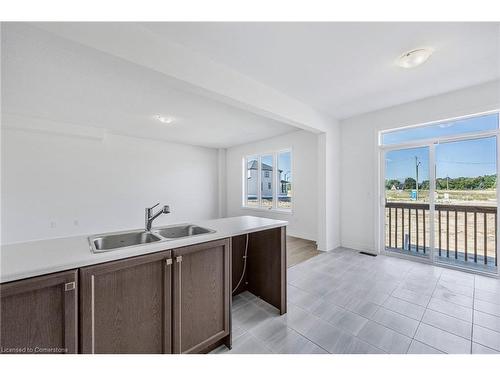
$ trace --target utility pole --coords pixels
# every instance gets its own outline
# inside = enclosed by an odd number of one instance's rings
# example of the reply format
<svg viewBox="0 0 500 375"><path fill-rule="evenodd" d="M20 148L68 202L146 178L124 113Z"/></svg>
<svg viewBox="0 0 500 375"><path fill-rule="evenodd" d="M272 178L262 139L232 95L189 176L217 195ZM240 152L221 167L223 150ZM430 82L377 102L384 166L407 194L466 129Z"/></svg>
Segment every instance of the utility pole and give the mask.
<svg viewBox="0 0 500 375"><path fill-rule="evenodd" d="M416 176L416 200L418 200L418 185L419 171L419 167L421 164L422 163L418 161L418 157L416 156L415 157Z"/></svg>

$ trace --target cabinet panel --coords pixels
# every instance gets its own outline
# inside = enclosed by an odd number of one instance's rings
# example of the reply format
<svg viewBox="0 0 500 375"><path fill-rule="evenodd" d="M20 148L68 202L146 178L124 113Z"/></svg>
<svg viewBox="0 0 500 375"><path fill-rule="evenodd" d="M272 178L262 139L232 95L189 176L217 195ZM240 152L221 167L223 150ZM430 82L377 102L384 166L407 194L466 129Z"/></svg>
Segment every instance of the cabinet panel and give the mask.
<svg viewBox="0 0 500 375"><path fill-rule="evenodd" d="M215 342L230 335L230 310L231 296L230 247L229 238L173 250L174 273L173 278L173 289L174 307L173 311L174 331L173 340L175 353L200 353Z"/></svg>
<svg viewBox="0 0 500 375"><path fill-rule="evenodd" d="M1 307L1 327L0 346L3 353L15 352L26 353L77 353L77 347L77 271L68 271L59 273L12 282L0 285Z"/></svg>
<svg viewBox="0 0 500 375"><path fill-rule="evenodd" d="M248 281L247 290L280 310L280 314L285 314L287 309L286 302L286 276L287 272L286 265L286 227L281 227L262 231L251 233L249 238L247 280Z"/></svg>
<svg viewBox="0 0 500 375"><path fill-rule="evenodd" d="M171 266L170 251L169 251L83 268L81 270L82 296L81 305L81 331L82 353L171 353Z"/></svg>

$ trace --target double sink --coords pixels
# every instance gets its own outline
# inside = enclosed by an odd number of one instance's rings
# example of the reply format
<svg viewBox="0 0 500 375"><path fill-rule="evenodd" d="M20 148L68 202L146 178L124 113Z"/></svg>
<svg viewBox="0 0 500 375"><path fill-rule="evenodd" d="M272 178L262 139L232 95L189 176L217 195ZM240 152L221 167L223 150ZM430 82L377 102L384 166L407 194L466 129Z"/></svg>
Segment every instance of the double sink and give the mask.
<svg viewBox="0 0 500 375"><path fill-rule="evenodd" d="M89 237L89 241L91 249L94 253L104 252L132 246L134 246L163 241L178 239L212 233L216 231L191 224L182 224L180 225L176 225L158 228L149 232L142 230L124 232L99 235Z"/></svg>

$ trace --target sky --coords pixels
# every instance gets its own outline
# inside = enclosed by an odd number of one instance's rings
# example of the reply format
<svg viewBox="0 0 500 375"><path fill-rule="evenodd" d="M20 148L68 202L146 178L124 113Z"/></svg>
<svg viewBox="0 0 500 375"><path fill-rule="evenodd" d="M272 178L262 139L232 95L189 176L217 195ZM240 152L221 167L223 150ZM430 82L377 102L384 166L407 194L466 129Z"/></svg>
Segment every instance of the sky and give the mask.
<svg viewBox="0 0 500 375"><path fill-rule="evenodd" d="M498 128L498 114L496 113L468 118L459 120L404 129L383 133L382 138L382 145L388 145L397 144L410 141L433 138L454 135L481 131L490 130L494 130Z"/></svg>
<svg viewBox="0 0 500 375"><path fill-rule="evenodd" d="M436 145L436 178L442 178L471 177L496 174L496 141L495 137L486 138L456 142L442 143ZM484 130L496 129L498 125L498 115L495 114L453 122L449 125L445 123L428 127L408 129L404 131L393 132L398 134L390 136L389 143L397 143L417 139L432 138L438 136L450 135L473 131ZM415 162L415 155L420 163L419 170L419 182L429 179L429 152L427 147L390 151L386 153L386 179L397 179L403 182L405 178L410 177L415 178L416 173Z"/></svg>
<svg viewBox="0 0 500 375"><path fill-rule="evenodd" d="M287 180L292 182L291 169L291 152L283 152L278 154L278 168L283 171L281 177L285 179L285 174L287 174ZM273 158L272 155L263 155L262 158L262 162L272 166L273 162ZM249 163L254 160L257 160L257 158L251 158L247 160Z"/></svg>
<svg viewBox="0 0 500 375"><path fill-rule="evenodd" d="M285 178L289 181L293 180L292 179L291 173L291 154L288 152L284 152L286 153L282 153L278 154L278 168L283 171L281 177L281 178ZM285 176L286 173L286 178Z"/></svg>

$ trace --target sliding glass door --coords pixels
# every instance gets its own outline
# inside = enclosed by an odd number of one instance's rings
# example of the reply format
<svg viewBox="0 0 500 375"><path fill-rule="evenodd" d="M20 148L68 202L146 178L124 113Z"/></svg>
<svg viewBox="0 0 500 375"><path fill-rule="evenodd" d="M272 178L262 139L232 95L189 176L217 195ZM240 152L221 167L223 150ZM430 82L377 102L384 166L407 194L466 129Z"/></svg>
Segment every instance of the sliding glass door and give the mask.
<svg viewBox="0 0 500 375"><path fill-rule="evenodd" d="M380 132L382 201L380 212L381 228L380 247L390 253L397 253L420 258L436 263L478 271L498 274L498 201L497 197L498 145L500 118L498 111L488 113Z"/></svg>
<svg viewBox="0 0 500 375"><path fill-rule="evenodd" d="M419 257L428 258L430 253L430 196L430 189L429 159L430 151L429 146L422 147L388 150L384 152L384 172L385 176L384 183L384 246L387 251Z"/></svg>
<svg viewBox="0 0 500 375"><path fill-rule="evenodd" d="M390 146L382 150L383 191L382 214L382 248L387 252L422 258L437 263L489 273L498 273L497 162L497 135L466 137L431 142L417 147L404 147Z"/></svg>
<svg viewBox="0 0 500 375"><path fill-rule="evenodd" d="M436 172L435 185L435 246L434 258L436 262L445 263L482 271L495 272L497 264L496 244L497 222L497 140L495 136L482 138L440 143L435 145Z"/></svg>

